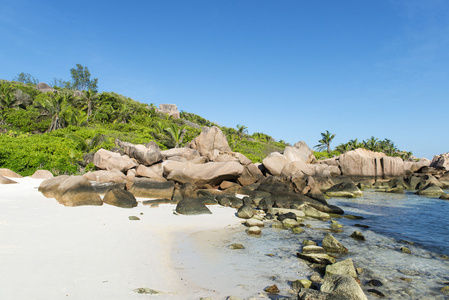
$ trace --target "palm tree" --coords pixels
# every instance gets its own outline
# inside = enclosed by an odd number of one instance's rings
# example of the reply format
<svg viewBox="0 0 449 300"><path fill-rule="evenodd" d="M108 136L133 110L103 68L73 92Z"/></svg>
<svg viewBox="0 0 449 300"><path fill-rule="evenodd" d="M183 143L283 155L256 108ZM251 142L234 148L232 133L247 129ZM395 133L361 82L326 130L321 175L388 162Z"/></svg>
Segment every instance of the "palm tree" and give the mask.
<svg viewBox="0 0 449 300"><path fill-rule="evenodd" d="M185 134L187 130L184 127L186 126L180 126L175 123L171 123L166 129L165 127L165 131L169 133L169 137L168 141L175 146L174 147L174 148L178 148L180 144L182 144L183 139Z"/></svg>
<svg viewBox="0 0 449 300"><path fill-rule="evenodd" d="M357 138L355 139L353 139L348 142L348 144L350 148L350 150L354 150L355 149L360 148L362 147L362 143L359 143Z"/></svg>
<svg viewBox="0 0 449 300"><path fill-rule="evenodd" d="M68 113L71 108L69 104L71 101L71 96L66 93L64 94L59 94L47 93L44 97L40 97L37 101L43 111L43 115L51 116L51 123L49 128L47 131L49 132L65 127L66 122L68 115Z"/></svg>
<svg viewBox="0 0 449 300"><path fill-rule="evenodd" d="M98 98L98 94L97 94L91 89L88 90L84 92L84 96L87 106L87 122L89 122L89 118L92 114L92 112L95 106L96 102L96 101Z"/></svg>
<svg viewBox="0 0 449 300"><path fill-rule="evenodd" d="M238 124L236 127L237 127L237 133L240 138L244 136L248 131L248 127L247 127L243 125Z"/></svg>
<svg viewBox="0 0 449 300"><path fill-rule="evenodd" d="M351 150L351 146L350 143L344 143L343 145L343 143L339 145L334 149L336 150L343 154L343 153L347 152Z"/></svg>
<svg viewBox="0 0 449 300"><path fill-rule="evenodd" d="M322 151L327 148L327 152L330 153L331 151L330 144L336 135L337 134L331 134L327 129L325 133L321 133L322 139L318 141L320 143L313 147L315 148L319 151Z"/></svg>
<svg viewBox="0 0 449 300"><path fill-rule="evenodd" d="M368 139L369 140L363 141L363 144L364 148L372 151L376 151L379 150L379 144L378 139L373 136Z"/></svg>
<svg viewBox="0 0 449 300"><path fill-rule="evenodd" d="M3 83L5 84L1 84L0 89L0 125L3 125L5 121L4 120L6 112L7 109L12 108L15 104L15 99L12 88L9 84Z"/></svg>

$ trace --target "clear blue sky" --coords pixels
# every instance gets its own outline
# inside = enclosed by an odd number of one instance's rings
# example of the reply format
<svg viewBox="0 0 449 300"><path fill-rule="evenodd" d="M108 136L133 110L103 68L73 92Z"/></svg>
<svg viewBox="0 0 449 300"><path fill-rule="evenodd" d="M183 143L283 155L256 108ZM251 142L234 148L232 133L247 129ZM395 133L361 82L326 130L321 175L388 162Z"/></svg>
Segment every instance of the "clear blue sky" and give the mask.
<svg viewBox="0 0 449 300"><path fill-rule="evenodd" d="M78 63L88 67L93 77L99 78L99 91L114 91L145 103L175 103L180 110L195 113L221 125L231 127L244 123L251 133L259 131L291 143L303 140L312 148L320 138L320 133L328 130L337 135L331 147L355 138L362 140L372 136L392 139L400 149L411 151L419 157L449 152L449 135L447 125L449 106L449 1L382 0L370 1L353 0L291 1L238 0L126 1L69 1L1 0L0 8L0 78L10 80L21 72L29 73L46 83L56 78L70 79L69 70Z"/></svg>

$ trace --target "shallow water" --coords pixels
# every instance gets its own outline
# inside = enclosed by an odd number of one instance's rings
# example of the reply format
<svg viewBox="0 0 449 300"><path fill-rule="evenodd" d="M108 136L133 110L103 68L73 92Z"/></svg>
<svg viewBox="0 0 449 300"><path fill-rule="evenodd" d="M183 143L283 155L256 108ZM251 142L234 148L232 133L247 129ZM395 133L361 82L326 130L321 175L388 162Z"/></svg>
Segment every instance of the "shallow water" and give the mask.
<svg viewBox="0 0 449 300"><path fill-rule="evenodd" d="M330 203L342 207L346 213L364 216L364 220L337 219L344 225L342 233L332 233L341 243L349 249L349 253L337 259L352 258L356 267L364 269L359 276L362 283L362 288L370 300L379 298L365 291L374 287L365 285L369 279L378 279L385 285L375 288L386 295L386 299L448 299L448 295L443 295L439 290L445 285L449 285L449 261L444 259L443 255L448 253L447 227L449 215L449 202L433 198L427 198L407 193L403 195L365 191L363 197L355 199L329 199ZM243 225L233 229L214 232L201 232L189 237L179 237L179 249L174 255L178 271L191 281L186 285L194 285L200 291L194 296L203 297L209 296L215 299L226 299L226 296L233 295L243 298L256 297L263 299L275 299L279 296L270 296L262 291L266 287L275 283L280 290L280 296L289 297L293 297L290 288L291 281L309 277L314 272L307 263L297 258L296 253L301 251L302 240L309 239L316 241L319 245L327 232L321 229L330 228L330 222L308 220L304 223L312 225L300 234L295 234L290 231L270 229L268 224L262 231L262 236L258 238L248 236ZM366 238L365 243L348 237L356 230L361 231ZM246 247L242 250L232 250L227 247L232 243L241 243ZM399 250L404 246L408 247L412 253L407 255ZM354 227L355 224L369 225L369 229Z"/></svg>

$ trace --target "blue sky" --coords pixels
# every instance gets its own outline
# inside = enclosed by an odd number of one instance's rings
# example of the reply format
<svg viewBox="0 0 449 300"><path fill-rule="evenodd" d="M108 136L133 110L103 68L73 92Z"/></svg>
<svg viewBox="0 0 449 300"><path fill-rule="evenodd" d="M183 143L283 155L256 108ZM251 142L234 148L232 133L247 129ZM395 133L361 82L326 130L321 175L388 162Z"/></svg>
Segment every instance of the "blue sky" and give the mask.
<svg viewBox="0 0 449 300"><path fill-rule="evenodd" d="M0 78L10 80L21 72L29 73L44 82L50 82L55 78L70 79L70 69L78 63L88 67L93 77L99 78L99 91L114 91L145 103L175 103L180 110L195 113L223 126L234 127L239 123L247 126L250 133L263 132L292 144L303 139L312 148L320 138L320 133L328 130L337 135L331 147L355 138L362 140L372 136L392 139L399 148L431 159L433 155L449 151L449 136L446 124L449 108L449 1L439 0L317 1L212 0L154 1L61 1L1 0L0 5Z"/></svg>

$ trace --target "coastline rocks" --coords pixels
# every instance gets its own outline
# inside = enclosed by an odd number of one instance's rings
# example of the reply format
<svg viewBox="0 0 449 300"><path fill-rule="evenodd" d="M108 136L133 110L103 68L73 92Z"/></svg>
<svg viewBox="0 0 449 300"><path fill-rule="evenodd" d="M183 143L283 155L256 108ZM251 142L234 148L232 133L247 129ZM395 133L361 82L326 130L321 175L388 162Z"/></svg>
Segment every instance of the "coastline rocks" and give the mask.
<svg viewBox="0 0 449 300"><path fill-rule="evenodd" d="M163 182L157 181L147 178L135 178L132 185L128 190L136 197L140 197L162 199L172 199L173 193L174 193L175 183L171 181L167 181Z"/></svg>
<svg viewBox="0 0 449 300"><path fill-rule="evenodd" d="M449 194L446 194L446 193L442 195L438 198L444 200L449 200Z"/></svg>
<svg viewBox="0 0 449 300"><path fill-rule="evenodd" d="M254 213L252 207L248 205L243 205L238 209L237 213L237 217L245 219L249 219L253 217Z"/></svg>
<svg viewBox="0 0 449 300"><path fill-rule="evenodd" d="M329 214L322 212L314 208L309 206L306 206L302 208L302 209L304 213L307 217L310 217L322 220L330 220L331 218Z"/></svg>
<svg viewBox="0 0 449 300"><path fill-rule="evenodd" d="M348 275L325 275L323 284L320 289L321 292L328 293L334 296L340 296L345 299L358 300L367 300L366 296L361 288L354 278Z"/></svg>
<svg viewBox="0 0 449 300"><path fill-rule="evenodd" d="M263 174L259 168L254 164L250 163L250 164L246 165L242 174L238 179L238 182L243 186L247 186L257 182L258 181L264 178Z"/></svg>
<svg viewBox="0 0 449 300"><path fill-rule="evenodd" d="M263 164L266 169L274 176L280 176L282 171L284 168L289 162L289 160L283 155L278 152L271 152L267 157L263 159Z"/></svg>
<svg viewBox="0 0 449 300"><path fill-rule="evenodd" d="M449 152L443 154L437 155L434 156L431 163L430 162L430 167L432 167L438 169L442 169L446 171L449 171Z"/></svg>
<svg viewBox="0 0 449 300"><path fill-rule="evenodd" d="M351 258L348 258L348 259L329 265L326 266L326 268L325 272L326 276L331 275L348 275L355 279L359 278L358 277L353 262Z"/></svg>
<svg viewBox="0 0 449 300"><path fill-rule="evenodd" d="M341 244L338 240L329 233L327 233L323 239L322 242L322 247L328 252L344 253L348 252L348 249Z"/></svg>
<svg viewBox="0 0 449 300"><path fill-rule="evenodd" d="M0 176L0 184L17 184L17 182L5 177L1 175Z"/></svg>
<svg viewBox="0 0 449 300"><path fill-rule="evenodd" d="M38 179L49 179L54 177L54 176L50 171L44 170L36 170L31 177L31 178Z"/></svg>
<svg viewBox="0 0 449 300"><path fill-rule="evenodd" d="M61 204L68 206L97 205L101 206L103 203L100 196L95 192L90 183L85 177L81 176L70 176L59 183L54 194L57 201Z"/></svg>
<svg viewBox="0 0 449 300"><path fill-rule="evenodd" d="M336 262L335 258L332 257L327 254L319 253L313 254L309 254L297 253L297 257L301 259L305 260L311 263L314 263L322 265L328 265L333 264Z"/></svg>
<svg viewBox="0 0 449 300"><path fill-rule="evenodd" d="M280 174L282 176L290 177L301 176L337 176L342 174L339 168L335 166L331 166L324 164L307 164L301 161L292 161L294 162L289 162L285 165Z"/></svg>
<svg viewBox="0 0 449 300"><path fill-rule="evenodd" d="M259 236L261 235L261 229L257 226L252 226L248 228L246 232L247 232L248 235Z"/></svg>
<svg viewBox="0 0 449 300"><path fill-rule="evenodd" d="M342 175L353 176L378 177L382 177L403 176L405 173L405 167L404 162L402 159L395 157L388 157L383 153L370 151L359 147L358 149L349 151L339 156L338 160Z"/></svg>
<svg viewBox="0 0 449 300"><path fill-rule="evenodd" d="M56 177L45 180L41 183L38 189L38 191L42 193L46 198L56 198L57 190L58 186L64 181L70 177L69 175L61 175Z"/></svg>
<svg viewBox="0 0 449 300"><path fill-rule="evenodd" d="M340 183L335 185L329 189L325 192L325 195L329 197L346 197L350 198L359 197L363 195L363 194L359 188L352 182L342 182Z"/></svg>
<svg viewBox="0 0 449 300"><path fill-rule="evenodd" d="M111 187L106 193L103 199L103 202L107 204L123 208L129 208L136 207L138 204L133 194L128 191L115 187Z"/></svg>
<svg viewBox="0 0 449 300"><path fill-rule="evenodd" d="M112 170L116 169L122 172L126 172L128 170L137 166L137 165L131 158L126 155L122 156L118 153L112 152L104 149L100 149L94 154L93 163L97 168L105 170Z"/></svg>
<svg viewBox="0 0 449 300"><path fill-rule="evenodd" d="M415 193L415 194L424 196L435 197L441 196L445 194L445 192L439 187L434 184L430 183L432 184L429 184Z"/></svg>
<svg viewBox="0 0 449 300"><path fill-rule="evenodd" d="M110 182L115 183L122 183L127 181L127 176L125 175L121 172L117 170L106 171L104 170L98 170L100 171L88 172L83 175L83 176L90 181L96 181L102 183L106 183Z"/></svg>
<svg viewBox="0 0 449 300"><path fill-rule="evenodd" d="M354 232L349 236L352 238L357 240L364 241L366 240L362 233L360 231L356 231Z"/></svg>
<svg viewBox="0 0 449 300"><path fill-rule="evenodd" d="M312 151L305 142L301 141L298 142L293 145L295 146L287 146L285 147L283 155L290 161L301 161L308 164L311 163L315 163L316 159Z"/></svg>
<svg viewBox="0 0 449 300"><path fill-rule="evenodd" d="M213 186L217 185L226 180L231 181L236 181L239 176L242 175L244 169L242 165L236 162L211 162L203 164L193 164L189 162L185 163L175 162L170 162L164 165L164 173L168 180L172 180L181 184L188 182L196 184L198 186L203 186L207 184Z"/></svg>
<svg viewBox="0 0 449 300"><path fill-rule="evenodd" d="M141 164L148 166L150 166L162 160L162 155L158 145L154 142L150 142L147 146L141 145L135 145L131 143L121 141L117 139L115 140L116 145L123 149L126 154L131 158L135 159Z"/></svg>
<svg viewBox="0 0 449 300"><path fill-rule="evenodd" d="M203 127L201 134L197 137L190 143L189 147L198 151L200 155L206 157L209 161L213 161L219 156L220 152L232 152L227 141L226 137L221 130L221 129L215 126L210 127Z"/></svg>
<svg viewBox="0 0 449 300"><path fill-rule="evenodd" d="M157 173L151 168L143 165L139 165L136 170L136 176L149 178L156 181L160 181L161 182L166 181L166 179Z"/></svg>
<svg viewBox="0 0 449 300"><path fill-rule="evenodd" d="M180 214L187 215L213 214L212 213L212 212L202 203L200 199L196 198L192 198L188 197L183 199L177 204L176 208L176 212Z"/></svg>
<svg viewBox="0 0 449 300"><path fill-rule="evenodd" d="M24 177L8 169L4 168L0 168L0 176L2 176L12 178L22 178Z"/></svg>
<svg viewBox="0 0 449 300"><path fill-rule="evenodd" d="M169 159L173 157L182 157L189 161L194 160L200 157L200 156L199 152L193 149L189 148L174 148L162 151L161 152L161 153L164 159Z"/></svg>

